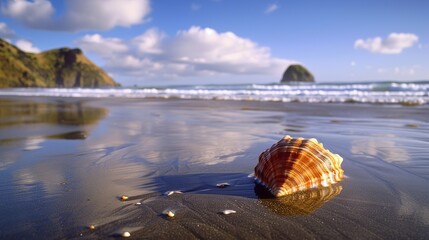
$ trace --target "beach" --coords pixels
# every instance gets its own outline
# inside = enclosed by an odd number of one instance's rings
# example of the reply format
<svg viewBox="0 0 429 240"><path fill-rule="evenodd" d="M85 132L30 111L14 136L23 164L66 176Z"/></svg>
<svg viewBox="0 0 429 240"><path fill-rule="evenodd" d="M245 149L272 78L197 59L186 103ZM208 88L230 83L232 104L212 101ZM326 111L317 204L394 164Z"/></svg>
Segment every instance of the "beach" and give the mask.
<svg viewBox="0 0 429 240"><path fill-rule="evenodd" d="M170 239L369 239L426 239L429 232L429 105L374 104L343 102L332 103L208 100L145 98L1 96L0 101L0 222L0 239L69 239L80 238L97 239L116 238L126 231L130 232L131 238ZM344 158L342 165L346 176L343 181L329 188L317 189L277 199L271 198L264 189L255 184L252 174L260 153L286 135L317 139L328 149ZM230 183L229 187L219 188L215 184ZM174 211L174 217L165 216L166 211ZM235 210L233 214L221 214L225 210ZM126 202L120 200L123 195L129 196ZM168 195L168 191L183 192ZM88 228L94 224L94 231Z"/></svg>

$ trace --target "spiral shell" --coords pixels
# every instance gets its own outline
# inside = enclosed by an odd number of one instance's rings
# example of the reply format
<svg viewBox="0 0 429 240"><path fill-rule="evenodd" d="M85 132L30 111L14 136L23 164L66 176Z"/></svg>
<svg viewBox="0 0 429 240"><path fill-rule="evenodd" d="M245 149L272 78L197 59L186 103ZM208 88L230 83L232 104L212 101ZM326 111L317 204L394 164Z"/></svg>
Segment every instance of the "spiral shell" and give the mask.
<svg viewBox="0 0 429 240"><path fill-rule="evenodd" d="M322 143L313 138L309 139L299 138L295 139L289 136L286 136L264 152L260 154L258 163L255 169L255 177L257 182L267 187L274 196L279 197L301 191L322 186L326 187L339 181L343 178L344 174L341 164L343 160L338 154L334 154L324 148Z"/></svg>

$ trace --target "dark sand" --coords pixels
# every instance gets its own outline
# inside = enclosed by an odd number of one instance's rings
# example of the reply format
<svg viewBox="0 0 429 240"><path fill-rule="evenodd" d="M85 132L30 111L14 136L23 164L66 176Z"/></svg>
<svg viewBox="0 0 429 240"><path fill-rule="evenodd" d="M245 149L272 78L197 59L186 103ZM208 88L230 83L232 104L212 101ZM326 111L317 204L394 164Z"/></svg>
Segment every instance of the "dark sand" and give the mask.
<svg viewBox="0 0 429 240"><path fill-rule="evenodd" d="M390 105L277 103L179 100L19 98L0 99L0 239L116 238L124 231L131 231L131 238L184 239L200 238L207 239L380 239L428 239L429 233L429 106L410 107ZM257 187L248 175L252 173L259 154L286 134L296 137L315 137L329 149L344 158L343 167L348 178L331 188L317 190L279 199L271 199L263 189ZM168 190L181 190L185 194L163 195ZM175 218L169 218L162 214L167 210L175 211ZM236 210L236 214L224 215L218 213L226 209ZM227 182L232 186L218 189L216 183ZM129 195L130 199L124 202L119 200L120 195ZM96 226L95 231L86 228L92 224Z"/></svg>

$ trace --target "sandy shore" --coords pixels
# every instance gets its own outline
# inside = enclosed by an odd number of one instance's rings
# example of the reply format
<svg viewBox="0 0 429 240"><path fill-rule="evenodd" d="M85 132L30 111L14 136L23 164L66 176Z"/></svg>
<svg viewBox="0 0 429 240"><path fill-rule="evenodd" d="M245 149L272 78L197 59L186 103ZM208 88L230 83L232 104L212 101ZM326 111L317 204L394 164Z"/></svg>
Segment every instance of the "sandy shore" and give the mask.
<svg viewBox="0 0 429 240"><path fill-rule="evenodd" d="M429 235L429 191L427 187L429 179L429 139L428 106L416 106L349 104L320 104L175 100L45 98L0 98L0 216L9 216L0 220L0 239L49 238L114 238L126 230L135 238L224 239L345 239L383 239L423 239ZM322 189L280 199L272 199L249 178L261 152L287 134L297 137L315 137L329 149L344 158L343 167L348 178L331 189ZM164 192L179 189L183 194L164 195ZM216 183L229 182L228 188L217 188ZM220 213L227 209L236 210L234 214L224 215ZM120 195L129 195L129 201L120 201ZM166 217L165 211L175 212L174 218ZM87 228L92 224L96 226L95 231Z"/></svg>

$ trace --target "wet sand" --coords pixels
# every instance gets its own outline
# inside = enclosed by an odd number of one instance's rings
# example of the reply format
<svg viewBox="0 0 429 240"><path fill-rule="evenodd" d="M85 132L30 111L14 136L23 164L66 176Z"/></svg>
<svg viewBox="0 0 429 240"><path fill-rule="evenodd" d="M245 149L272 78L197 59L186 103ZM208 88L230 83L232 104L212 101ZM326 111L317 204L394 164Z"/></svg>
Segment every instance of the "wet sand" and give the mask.
<svg viewBox="0 0 429 240"><path fill-rule="evenodd" d="M180 100L48 98L0 98L0 216L0 235L2 239L114 238L129 230L131 238L276 239L378 239L426 239L429 233L429 106L417 106L346 104L319 104ZM343 166L347 179L331 188L320 189L274 200L249 177L261 152L287 134L297 137L315 137L329 149L344 158ZM164 192L179 189L183 194L164 195ZM216 183L229 182L231 186L218 189ZM236 210L234 214L224 215L220 212L227 209ZM169 210L176 215L171 219L162 213ZM128 201L120 201L121 194L129 196ZM95 231L87 228L91 225L95 225Z"/></svg>

